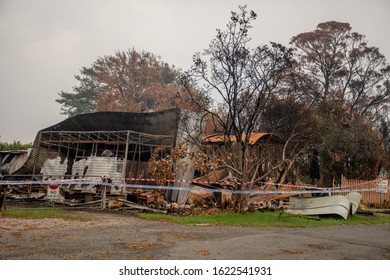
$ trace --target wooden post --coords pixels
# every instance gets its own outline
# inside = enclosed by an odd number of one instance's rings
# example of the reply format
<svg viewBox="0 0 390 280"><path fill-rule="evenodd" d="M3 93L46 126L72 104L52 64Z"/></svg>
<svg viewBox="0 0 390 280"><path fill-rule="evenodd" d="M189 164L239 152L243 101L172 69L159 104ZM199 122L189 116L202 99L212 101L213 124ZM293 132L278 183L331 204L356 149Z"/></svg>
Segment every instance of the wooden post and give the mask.
<svg viewBox="0 0 390 280"><path fill-rule="evenodd" d="M102 186L102 209L103 211L106 207L106 184L105 186L106 181L102 182L104 183Z"/></svg>
<svg viewBox="0 0 390 280"><path fill-rule="evenodd" d="M0 192L0 211L6 210L6 187L5 185L1 185Z"/></svg>
<svg viewBox="0 0 390 280"><path fill-rule="evenodd" d="M123 175L123 183L126 183L127 169L127 164L129 148L129 131L127 131L126 143L124 159L123 160L123 171L122 169ZM125 194L125 188L122 188L122 194Z"/></svg>

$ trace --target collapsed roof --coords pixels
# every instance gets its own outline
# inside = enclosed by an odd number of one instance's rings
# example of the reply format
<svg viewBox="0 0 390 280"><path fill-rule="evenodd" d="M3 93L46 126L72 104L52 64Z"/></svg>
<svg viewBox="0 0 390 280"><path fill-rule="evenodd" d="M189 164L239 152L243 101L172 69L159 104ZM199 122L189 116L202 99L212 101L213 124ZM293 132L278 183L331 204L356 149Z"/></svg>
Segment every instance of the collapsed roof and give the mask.
<svg viewBox="0 0 390 280"><path fill-rule="evenodd" d="M110 131L129 130L143 133L167 135L175 135L177 132L178 124L181 110L178 108L163 111L147 113L115 112L99 112L77 115L40 131Z"/></svg>
<svg viewBox="0 0 390 280"><path fill-rule="evenodd" d="M179 123L184 111L179 108L165 110L165 111L146 113L112 112L100 112L77 115L69 118L61 122L41 130L37 134L30 154L24 165L19 169L14 172L14 174L37 174L43 165L44 161L51 156L47 151L49 148L55 146L59 149L64 148L68 150L83 143L110 144L118 145L124 142L129 143L129 137L140 140L142 137L148 141L153 141L161 145L174 146L178 140Z"/></svg>

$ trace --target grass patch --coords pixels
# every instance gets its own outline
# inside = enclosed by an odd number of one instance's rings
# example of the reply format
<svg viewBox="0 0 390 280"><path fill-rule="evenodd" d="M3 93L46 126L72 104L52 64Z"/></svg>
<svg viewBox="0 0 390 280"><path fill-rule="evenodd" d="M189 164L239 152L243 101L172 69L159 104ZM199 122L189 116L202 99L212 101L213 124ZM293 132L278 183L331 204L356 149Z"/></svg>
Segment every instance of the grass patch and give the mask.
<svg viewBox="0 0 390 280"><path fill-rule="evenodd" d="M379 224L390 223L390 215L385 215L375 214L370 216L366 215L356 214L345 220L341 217L335 216L319 217L321 216L302 216L294 215L282 212L255 212L251 213L228 213L208 215L185 216L154 213L138 213L139 218L150 219L165 220L177 223L190 224L232 225L265 227L312 227L337 225L368 224Z"/></svg>
<svg viewBox="0 0 390 280"><path fill-rule="evenodd" d="M83 215L79 215L71 212L60 209L50 208L37 208L35 209L10 210L2 211L0 212L0 216L8 217L21 218L41 219L44 218L57 218L69 220L74 220L85 221L89 219L87 217Z"/></svg>

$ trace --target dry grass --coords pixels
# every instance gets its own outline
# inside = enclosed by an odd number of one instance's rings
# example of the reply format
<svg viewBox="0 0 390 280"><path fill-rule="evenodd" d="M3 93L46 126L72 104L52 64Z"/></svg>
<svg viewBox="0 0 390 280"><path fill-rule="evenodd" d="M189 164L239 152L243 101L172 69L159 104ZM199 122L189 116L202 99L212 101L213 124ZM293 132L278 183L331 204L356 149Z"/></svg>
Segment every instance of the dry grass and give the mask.
<svg viewBox="0 0 390 280"><path fill-rule="evenodd" d="M227 212L217 208L212 207L214 208L194 207L196 208L193 208L184 212L183 211L183 216L190 216L207 215L213 215L226 213Z"/></svg>

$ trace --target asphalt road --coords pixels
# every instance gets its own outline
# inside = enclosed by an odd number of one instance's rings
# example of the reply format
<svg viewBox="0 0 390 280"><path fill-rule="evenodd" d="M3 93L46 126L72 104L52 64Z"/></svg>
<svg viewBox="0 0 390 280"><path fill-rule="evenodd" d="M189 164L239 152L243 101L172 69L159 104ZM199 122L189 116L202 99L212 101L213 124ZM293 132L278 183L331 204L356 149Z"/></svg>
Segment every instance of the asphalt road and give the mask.
<svg viewBox="0 0 390 280"><path fill-rule="evenodd" d="M264 260L294 260L298 259L311 260L390 260L390 224L380 225L352 225L312 228L268 228L228 226L184 225L161 221L143 220L131 215L120 215L112 213L87 213L83 212L82 215L88 215L91 219L87 221L70 221L59 219L19 219L0 216L0 260L55 260L59 259L84 260L98 260L102 259L121 260L149 259L154 260Z"/></svg>

